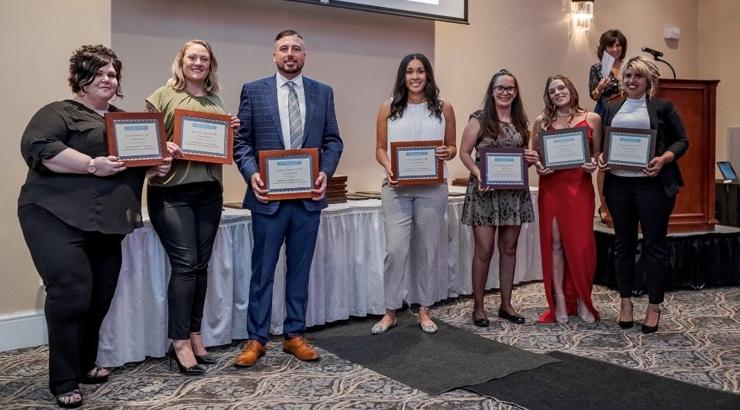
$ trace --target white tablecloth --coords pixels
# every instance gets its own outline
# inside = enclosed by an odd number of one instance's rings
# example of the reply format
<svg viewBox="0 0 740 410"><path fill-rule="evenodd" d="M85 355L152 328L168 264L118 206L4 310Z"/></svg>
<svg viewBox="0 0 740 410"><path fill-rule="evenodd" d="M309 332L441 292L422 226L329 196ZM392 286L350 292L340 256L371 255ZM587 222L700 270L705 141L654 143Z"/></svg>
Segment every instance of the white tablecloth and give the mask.
<svg viewBox="0 0 740 410"><path fill-rule="evenodd" d="M383 284L384 230L379 200L364 200L332 205L322 213L316 248L311 268L306 323L311 326L368 314L382 314L384 310ZM98 355L98 365L111 367L164 355L169 342L167 338L167 288L169 267L164 251L153 228L148 224L127 236L123 244L123 265L114 300L102 327ZM202 330L204 342L207 346L226 344L235 339L247 339L246 323L251 265L252 234L249 212L245 210L226 209L218 232L208 273L208 288ZM472 261L473 241L471 228L460 223L463 197L451 197L447 208L445 232L448 240L441 245L439 254L437 300L472 293L470 269ZM518 243L515 283L542 279L537 224L524 224ZM285 262L282 255L277 266L274 290L271 333L281 334L284 315L284 284ZM498 288L498 251L492 260L487 289ZM536 211L536 189L531 193Z"/></svg>

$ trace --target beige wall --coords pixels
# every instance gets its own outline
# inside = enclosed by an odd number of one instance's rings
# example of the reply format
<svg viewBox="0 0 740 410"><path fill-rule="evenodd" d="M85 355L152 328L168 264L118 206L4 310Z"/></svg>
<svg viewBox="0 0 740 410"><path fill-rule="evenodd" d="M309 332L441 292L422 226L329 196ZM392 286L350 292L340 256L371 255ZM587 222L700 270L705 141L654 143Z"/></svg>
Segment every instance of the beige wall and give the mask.
<svg viewBox="0 0 740 410"><path fill-rule="evenodd" d="M71 96L67 83L68 61L72 51L81 44L90 43L110 44L111 33L110 18L110 0L3 0L0 4L0 48L5 56L5 75L1 77L0 122L3 126L3 137L0 141L0 161L3 165L3 177L0 183L0 190L4 193L0 199L0 262L0 315L39 308L44 304L38 298L39 280L21 234L16 214L18 191L25 178L26 168L21 158L19 148L20 137L30 117L42 106L54 100L67 98Z"/></svg>
<svg viewBox="0 0 740 410"><path fill-rule="evenodd" d="M337 172L348 175L351 190L379 189L380 179L379 167L374 159L375 129L375 115L381 102L389 97L398 64L402 56L412 51L421 52L433 59L434 47L434 23L430 21L406 18L280 1L250 0L219 0L206 3L196 0L120 0L113 3L112 44L124 63L124 90L126 97L120 104L125 110L141 110L145 97L166 82L174 55L184 42L192 38L201 38L212 42L219 62L219 72L222 88L221 95L234 114L238 111L239 95L243 83L275 74L275 67L271 56L274 36L282 29L293 28L302 34L306 42L307 55L304 74L334 87L336 108L341 134L345 142L345 150ZM244 181L234 165L225 168L225 200L241 202L245 189Z"/></svg>
<svg viewBox="0 0 740 410"><path fill-rule="evenodd" d="M596 50L601 33L612 28L619 28L628 38L627 57L640 54L640 48L645 46L664 51L666 59L672 63L681 78L695 78L697 74L696 62L697 44L697 0L600 0L595 3L594 18L590 32L573 32L568 17L570 0L469 0L469 26L436 22L435 40L436 70L442 92L447 99L453 103L458 119L458 142L470 113L480 107L486 87L493 73L504 67L517 76L526 110L531 122L541 111L544 104L542 98L546 77L560 72L569 77L578 89L581 105L590 110L596 105L588 96L588 78L590 66L597 61ZM667 23L681 28L681 38L676 49L670 49L663 39L663 28ZM458 160L450 166L452 177L466 176L468 172ZM536 185L536 173L530 169L530 185ZM671 76L670 69L660 65L662 76Z"/></svg>
<svg viewBox="0 0 740 410"><path fill-rule="evenodd" d="M698 41L701 46L698 51L698 70L700 78L715 79L721 79L717 91L716 154L717 160L729 160L727 133L728 127L740 127L740 41L740 1L734 0L699 0L698 23L699 30ZM735 168L740 167L740 163L734 163ZM740 139L734 143L740 144Z"/></svg>

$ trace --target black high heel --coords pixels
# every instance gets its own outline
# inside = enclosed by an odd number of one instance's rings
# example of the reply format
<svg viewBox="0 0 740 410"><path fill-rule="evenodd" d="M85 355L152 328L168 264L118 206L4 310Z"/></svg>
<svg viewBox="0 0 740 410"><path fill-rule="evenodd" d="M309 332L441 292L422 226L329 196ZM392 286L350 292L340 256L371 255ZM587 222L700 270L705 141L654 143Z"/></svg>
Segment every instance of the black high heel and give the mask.
<svg viewBox="0 0 740 410"><path fill-rule="evenodd" d="M633 327L634 323L634 321L618 321L618 325L623 329L627 329Z"/></svg>
<svg viewBox="0 0 740 410"><path fill-rule="evenodd" d="M215 356L208 353L206 355L200 356L196 354L195 357L197 363L200 364L204 364L208 365L217 363L217 360Z"/></svg>
<svg viewBox="0 0 740 410"><path fill-rule="evenodd" d="M618 319L618 324L620 328L624 329L628 329L634 326L634 322L633 320L627 321L622 321ZM630 299L630 305L633 310L633 305ZM621 305L620 307L620 318L621 316Z"/></svg>
<svg viewBox="0 0 740 410"><path fill-rule="evenodd" d="M217 359L212 355L207 352L206 351L206 355L200 356L195 353L195 348L192 344L192 335L196 335L200 336L201 332L193 332L195 333L191 333L191 346L193 350L197 364L206 364L208 365L217 363Z"/></svg>
<svg viewBox="0 0 740 410"><path fill-rule="evenodd" d="M169 362L170 369L172 369L172 364L173 358L177 365L179 372L182 374L190 376L200 376L206 373L204 368L198 364L191 367L185 367L180 361L174 349L174 345L170 345L167 355Z"/></svg>
<svg viewBox="0 0 740 410"><path fill-rule="evenodd" d="M644 334L648 334L656 332L658 330L658 326L660 321L661 312L659 308L658 309L658 318L656 323L654 326L650 326L646 325L643 323L641 327L642 333Z"/></svg>

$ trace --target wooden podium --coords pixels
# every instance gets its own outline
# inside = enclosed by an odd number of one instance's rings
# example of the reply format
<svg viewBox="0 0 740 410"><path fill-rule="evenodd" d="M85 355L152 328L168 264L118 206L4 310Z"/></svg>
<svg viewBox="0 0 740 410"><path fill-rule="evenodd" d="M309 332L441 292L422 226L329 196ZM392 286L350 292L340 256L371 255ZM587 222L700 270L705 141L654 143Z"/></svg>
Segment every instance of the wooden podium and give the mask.
<svg viewBox="0 0 740 410"><path fill-rule="evenodd" d="M678 194L675 207L669 222L669 232L681 232L712 231L717 223L715 216L715 135L716 103L716 88L719 80L660 79L656 97L672 101L679 113L684 124L689 141L688 151L677 161L685 184ZM612 227L610 215L602 213L602 221Z"/></svg>

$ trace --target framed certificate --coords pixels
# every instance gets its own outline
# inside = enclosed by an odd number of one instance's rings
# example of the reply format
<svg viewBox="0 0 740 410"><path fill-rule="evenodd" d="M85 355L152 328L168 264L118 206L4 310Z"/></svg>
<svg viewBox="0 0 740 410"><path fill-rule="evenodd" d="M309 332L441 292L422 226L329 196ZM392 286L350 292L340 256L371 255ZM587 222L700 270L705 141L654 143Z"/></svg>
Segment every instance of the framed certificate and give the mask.
<svg viewBox="0 0 740 410"><path fill-rule="evenodd" d="M504 189L529 190L527 166L524 157L524 148L482 148L479 150L480 156L480 167L482 184L484 187L496 189Z"/></svg>
<svg viewBox="0 0 740 410"><path fill-rule="evenodd" d="M443 141L439 140L432 141L415 141L391 142L390 146L391 152L391 169L397 181L402 185L440 184L444 182L443 167L442 161L436 158L436 147L443 145Z"/></svg>
<svg viewBox="0 0 740 410"><path fill-rule="evenodd" d="M166 141L164 126L164 115L160 113L142 112L107 112L105 116L107 145L109 155L118 156L128 167L160 165L163 159L167 157Z"/></svg>
<svg viewBox="0 0 740 410"><path fill-rule="evenodd" d="M233 160L233 130L231 126L231 116L225 115L180 109L176 109L173 141L182 149L183 159L201 162L224 164L231 164Z"/></svg>
<svg viewBox="0 0 740 410"><path fill-rule="evenodd" d="M614 169L641 170L645 168L654 156L657 130L645 129L622 128L612 127L606 127L604 157L609 167Z"/></svg>
<svg viewBox="0 0 740 410"><path fill-rule="evenodd" d="M583 127L572 128L546 131L539 133L539 152L542 163L544 167L554 170L577 168L587 162L590 162L590 153L588 141L587 128Z"/></svg>
<svg viewBox="0 0 740 410"><path fill-rule="evenodd" d="M311 191L318 176L318 148L309 148L307 149L285 150L269 150L259 151L260 175L269 192L267 196L269 200L302 199L309 199L313 196Z"/></svg>

